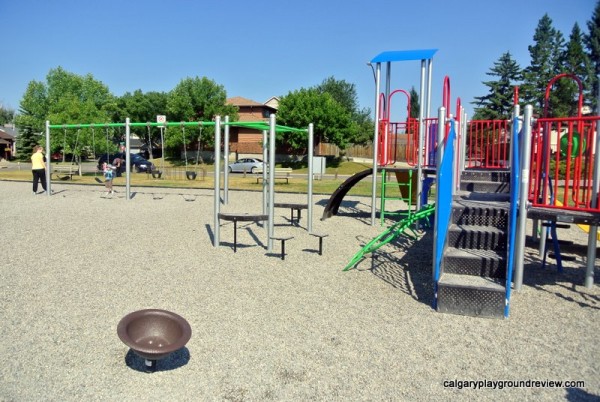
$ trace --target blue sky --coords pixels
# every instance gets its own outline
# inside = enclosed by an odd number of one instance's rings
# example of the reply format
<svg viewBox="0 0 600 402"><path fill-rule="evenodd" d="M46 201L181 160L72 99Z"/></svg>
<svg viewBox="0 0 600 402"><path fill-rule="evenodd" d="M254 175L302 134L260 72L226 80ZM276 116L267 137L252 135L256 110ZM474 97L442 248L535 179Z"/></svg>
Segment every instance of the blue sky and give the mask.
<svg viewBox="0 0 600 402"><path fill-rule="evenodd" d="M224 86L229 97L240 96L262 102L300 88L314 86L331 76L356 84L360 106L374 109L374 84L372 72L366 63L382 51L438 48L433 63L432 111L440 107L443 77L450 76L452 105L458 96L472 117L472 97L484 95L487 89L481 82L490 78L485 74L505 51L509 51L522 68L529 64L528 46L532 44L534 32L540 19L546 12L567 40L575 21L585 33L597 0L454 0L389 1L363 0L244 1L128 0L0 0L3 46L0 68L0 104L16 110L30 80L44 81L49 70L61 66L68 71L82 75L90 73L118 96L139 89L143 91L170 91L184 77L205 76ZM393 63L392 89L419 88L419 62Z"/></svg>

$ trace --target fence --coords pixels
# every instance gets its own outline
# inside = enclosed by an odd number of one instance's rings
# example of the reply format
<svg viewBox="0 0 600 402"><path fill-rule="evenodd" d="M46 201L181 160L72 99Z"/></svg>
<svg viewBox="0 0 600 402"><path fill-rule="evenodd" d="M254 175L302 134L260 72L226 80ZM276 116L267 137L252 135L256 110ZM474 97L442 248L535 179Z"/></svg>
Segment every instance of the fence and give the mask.
<svg viewBox="0 0 600 402"><path fill-rule="evenodd" d="M466 139L466 151L465 164L467 168L472 168L476 167L485 168L509 168L510 142L510 129L508 120L479 120L477 121L470 121L468 125Z"/></svg>
<svg viewBox="0 0 600 402"><path fill-rule="evenodd" d="M600 212L600 206L592 207L593 197L597 197L593 192L595 146L597 133L596 129L600 120L599 115L590 117L556 118L541 118L536 121L532 130L531 171L530 175L529 198L533 206L595 212ZM553 133L560 133L560 138L554 150L551 144L551 140Z"/></svg>

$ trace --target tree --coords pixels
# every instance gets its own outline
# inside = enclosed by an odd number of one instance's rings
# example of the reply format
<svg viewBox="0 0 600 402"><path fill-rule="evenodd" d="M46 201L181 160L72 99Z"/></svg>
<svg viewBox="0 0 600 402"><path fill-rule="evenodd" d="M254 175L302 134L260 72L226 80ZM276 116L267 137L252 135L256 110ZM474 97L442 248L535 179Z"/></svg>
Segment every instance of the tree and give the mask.
<svg viewBox="0 0 600 402"><path fill-rule="evenodd" d="M539 113L543 110L544 104L545 89L549 81L560 72L560 58L561 50L564 41L561 33L553 28L551 19L546 13L538 23L533 37L535 44L528 47L531 58L530 65L524 70L522 92L526 102L532 104L535 110Z"/></svg>
<svg viewBox="0 0 600 402"><path fill-rule="evenodd" d="M590 81L591 67L589 59L584 51L583 40L583 36L577 23L575 23L568 42L562 55L560 62L561 66L561 72L575 75L582 81L584 93L584 99L590 99L590 93L591 85ZM562 78L556 82L552 91L555 96L551 98L551 115L554 117L576 116L578 112L577 108L578 106L579 88L576 82L569 78Z"/></svg>
<svg viewBox="0 0 600 402"><path fill-rule="evenodd" d="M585 42L589 58L591 61L592 77L589 78L592 83L592 93L590 98L592 107L593 107L596 114L600 113L600 105L598 105L598 98L600 95L600 83L598 79L600 75L600 0L597 3L591 19L587 22L588 34L585 38Z"/></svg>
<svg viewBox="0 0 600 402"><path fill-rule="evenodd" d="M316 88L303 89L288 93L280 99L277 118L279 124L296 127L308 127L309 123L314 123L314 135L324 141L334 143L341 149L345 149L349 143L350 139L356 138L359 124L353 120L351 112L336 100L327 92L323 92ZM302 152L306 150L307 144L307 133L286 133L278 136L278 141L285 141L291 148Z"/></svg>
<svg viewBox="0 0 600 402"><path fill-rule="evenodd" d="M20 149L27 149L36 144L43 143L46 137L40 138L39 134L45 132L45 121L49 120L53 124L98 123L109 122L116 109L116 103L113 96L105 85L94 79L92 75L80 76L66 71L61 67L50 70L46 78L46 83L31 81L20 103L20 111L16 124L20 131ZM84 146L91 146L93 141L93 134L91 129L86 128L75 130L66 130L59 134L57 130L51 131L51 148L46 151L50 153L61 150L64 154L69 153L80 155ZM100 142L100 148L105 147L104 142Z"/></svg>
<svg viewBox="0 0 600 402"><path fill-rule="evenodd" d="M7 108L6 108L0 104L0 125L11 123L14 121L15 112L13 109Z"/></svg>
<svg viewBox="0 0 600 402"><path fill-rule="evenodd" d="M373 122L370 116L371 112L369 108L360 108L359 105L357 92L355 84L350 83L344 80L337 80L332 76L325 79L321 84L314 88L321 93L327 93L345 109L350 113L352 120L356 123L357 128L353 133L353 138L347 138L348 143L363 144L371 140L373 131Z"/></svg>
<svg viewBox="0 0 600 402"><path fill-rule="evenodd" d="M409 93L410 97L410 117L413 118L417 118L419 117L420 107L419 96L415 88L411 86L411 89Z"/></svg>
<svg viewBox="0 0 600 402"><path fill-rule="evenodd" d="M128 116L133 122L156 122L156 115L167 115L167 105L168 97L167 93L161 92L150 92L144 93L139 89L131 93L127 92L117 100L117 113L113 120L124 122ZM146 143L151 145L160 143L160 130L156 127L132 127L131 132L136 134L140 138L145 139Z"/></svg>
<svg viewBox="0 0 600 402"><path fill-rule="evenodd" d="M31 154L35 145L45 144L45 139L42 135L44 132L45 123L44 123L48 108L47 93L46 87L42 82L36 81L30 81L24 95L20 103L20 112L15 119L15 123L19 130L19 134L17 141L18 156L22 159L28 158Z"/></svg>
<svg viewBox="0 0 600 402"><path fill-rule="evenodd" d="M475 120L499 120L510 119L511 114L513 107L513 88L522 80L522 72L518 64L512 57L510 52L506 52L495 62L493 67L486 74L494 77L498 77L498 80L490 81L484 81L483 84L489 88L487 96L475 97L473 104L477 105L473 118Z"/></svg>
<svg viewBox="0 0 600 402"><path fill-rule="evenodd" d="M358 98L355 85L343 80L337 80L332 76L327 78L319 85L315 87L318 92L323 93L329 93L333 99L337 101L340 105L350 112L354 112L358 110Z"/></svg>
<svg viewBox="0 0 600 402"><path fill-rule="evenodd" d="M236 121L238 118L237 107L226 104L227 95L224 87L205 77L197 77L193 78L185 78L168 94L167 105L167 121L212 121L217 115L230 117L230 121ZM173 134L179 130L169 128L172 135L166 136L165 141L166 146L173 148L177 147L183 144L183 136L181 133ZM190 143L192 138L197 138L200 128L186 128L186 145ZM213 127L204 127L202 130L203 138L209 139L207 142L210 146L213 142L214 136L209 134L214 133Z"/></svg>

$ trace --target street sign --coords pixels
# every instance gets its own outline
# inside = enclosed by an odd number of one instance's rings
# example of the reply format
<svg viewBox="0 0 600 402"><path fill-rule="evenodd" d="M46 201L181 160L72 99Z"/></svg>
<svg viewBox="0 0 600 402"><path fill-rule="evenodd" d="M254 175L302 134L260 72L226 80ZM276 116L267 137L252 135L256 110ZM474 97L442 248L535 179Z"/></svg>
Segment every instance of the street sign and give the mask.
<svg viewBox="0 0 600 402"><path fill-rule="evenodd" d="M162 124L166 123L166 116L164 115L157 115L157 123L164 123Z"/></svg>

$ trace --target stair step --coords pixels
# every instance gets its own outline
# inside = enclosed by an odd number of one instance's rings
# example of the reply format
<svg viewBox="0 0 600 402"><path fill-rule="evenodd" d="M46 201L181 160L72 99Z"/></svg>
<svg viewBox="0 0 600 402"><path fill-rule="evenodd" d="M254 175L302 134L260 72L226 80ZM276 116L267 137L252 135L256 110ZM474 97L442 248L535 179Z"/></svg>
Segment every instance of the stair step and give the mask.
<svg viewBox="0 0 600 402"><path fill-rule="evenodd" d="M478 192L474 192L463 190L457 190L454 199L457 200L479 202L504 202L506 203L510 202L510 193L496 193Z"/></svg>
<svg viewBox="0 0 600 402"><path fill-rule="evenodd" d="M561 260L564 261L576 261L576 256L566 255L561 254ZM551 252L547 254L549 258L556 259L556 254Z"/></svg>
<svg viewBox="0 0 600 402"><path fill-rule="evenodd" d="M439 312L480 317L499 318L504 317L505 297L505 288L503 281L491 278L466 275L443 273L438 281L437 294L437 309Z"/></svg>
<svg viewBox="0 0 600 402"><path fill-rule="evenodd" d="M460 185L460 189L464 191L476 192L489 193L510 193L510 183L503 182L481 181L467 181L462 178Z"/></svg>
<svg viewBox="0 0 600 402"><path fill-rule="evenodd" d="M504 279L506 276L507 261L505 256L506 252L500 253L493 250L481 250L459 249L448 247L444 254L443 268L442 269L443 273L479 276Z"/></svg>
<svg viewBox="0 0 600 402"><path fill-rule="evenodd" d="M452 222L461 225L495 226L496 227L506 228L508 224L508 204L504 203L481 203L462 200L455 200L453 203Z"/></svg>
<svg viewBox="0 0 600 402"><path fill-rule="evenodd" d="M491 226L461 225L451 224L448 231L447 240L448 246L460 249L498 250L496 251L506 250L506 234L504 230Z"/></svg>
<svg viewBox="0 0 600 402"><path fill-rule="evenodd" d="M571 225L564 223L554 223L555 227L555 228L560 229L558 228L564 229L568 229L572 226ZM542 222L541 226L544 227L550 227L552 226L552 222Z"/></svg>
<svg viewBox="0 0 600 402"><path fill-rule="evenodd" d="M510 170L494 170L484 169L480 170L474 169L469 169L461 172L461 180L472 181L504 182L509 183L510 181Z"/></svg>

